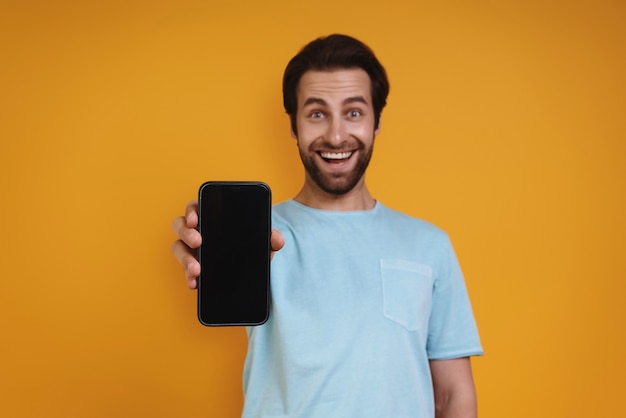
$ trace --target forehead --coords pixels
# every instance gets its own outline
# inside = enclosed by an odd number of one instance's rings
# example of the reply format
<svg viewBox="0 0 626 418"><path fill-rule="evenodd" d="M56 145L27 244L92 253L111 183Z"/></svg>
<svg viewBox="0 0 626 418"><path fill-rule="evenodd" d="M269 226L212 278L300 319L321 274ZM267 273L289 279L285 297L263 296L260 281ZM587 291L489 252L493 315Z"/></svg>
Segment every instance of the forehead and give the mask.
<svg viewBox="0 0 626 418"><path fill-rule="evenodd" d="M360 96L366 99L367 103L371 104L371 82L367 73L363 70L359 68L353 69L340 69L328 71L320 71L310 70L304 73L301 78L298 87L298 104L301 105L310 98L321 98L328 102L341 101L346 98Z"/></svg>

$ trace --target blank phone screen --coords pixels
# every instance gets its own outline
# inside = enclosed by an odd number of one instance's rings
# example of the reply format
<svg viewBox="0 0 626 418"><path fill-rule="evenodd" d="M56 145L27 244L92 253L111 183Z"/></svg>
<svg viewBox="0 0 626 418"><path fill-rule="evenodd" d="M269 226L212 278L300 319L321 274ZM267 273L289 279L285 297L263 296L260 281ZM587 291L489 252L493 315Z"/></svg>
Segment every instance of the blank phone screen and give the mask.
<svg viewBox="0 0 626 418"><path fill-rule="evenodd" d="M201 273L198 283L198 319L205 325L260 325L267 320L269 313L269 288L271 209L271 193L269 187L263 183L255 182L207 182L201 186L199 193L199 228L202 238L202 244L198 255L201 266Z"/></svg>

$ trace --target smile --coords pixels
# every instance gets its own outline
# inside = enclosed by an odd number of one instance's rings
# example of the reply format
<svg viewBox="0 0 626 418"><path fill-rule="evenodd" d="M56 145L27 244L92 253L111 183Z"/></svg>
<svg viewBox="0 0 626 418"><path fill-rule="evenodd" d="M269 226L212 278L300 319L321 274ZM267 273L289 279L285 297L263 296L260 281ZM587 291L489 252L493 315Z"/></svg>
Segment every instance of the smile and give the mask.
<svg viewBox="0 0 626 418"><path fill-rule="evenodd" d="M351 150L348 152L320 152L321 157L327 160L339 160L348 159L352 154Z"/></svg>

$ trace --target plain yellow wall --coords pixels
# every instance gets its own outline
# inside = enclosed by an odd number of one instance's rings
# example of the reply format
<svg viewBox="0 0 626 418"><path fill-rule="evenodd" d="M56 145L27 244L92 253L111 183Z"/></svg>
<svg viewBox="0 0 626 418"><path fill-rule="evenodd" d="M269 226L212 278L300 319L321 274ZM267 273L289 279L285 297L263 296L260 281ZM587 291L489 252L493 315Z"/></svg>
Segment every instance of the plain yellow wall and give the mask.
<svg viewBox="0 0 626 418"><path fill-rule="evenodd" d="M302 45L317 36L337 32L352 34L371 45L387 68L393 86L368 178L372 193L385 204L436 223L450 232L464 271L487 355L473 360L481 418L576 417L614 417L623 411L626 339L623 322L625 316L626 154L626 5L621 1L372 1L143 1L3 1L0 5L0 217L2 237L0 251L0 415L8 417L235 417L241 409L241 372L246 340L242 329L207 329L195 320L195 299L170 251L172 222L205 179L263 180L271 185L276 203L297 193L303 174L281 105L280 80L285 63Z"/></svg>

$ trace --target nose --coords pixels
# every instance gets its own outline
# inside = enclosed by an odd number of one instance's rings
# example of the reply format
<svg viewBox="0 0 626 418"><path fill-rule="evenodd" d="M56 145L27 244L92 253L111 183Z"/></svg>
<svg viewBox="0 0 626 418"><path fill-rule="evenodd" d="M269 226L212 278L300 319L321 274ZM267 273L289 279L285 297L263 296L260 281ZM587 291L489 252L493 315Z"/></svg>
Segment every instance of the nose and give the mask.
<svg viewBox="0 0 626 418"><path fill-rule="evenodd" d="M332 118L329 122L327 128L326 138L329 142L333 144L338 145L345 141L346 136L345 127L345 123L339 118Z"/></svg>

